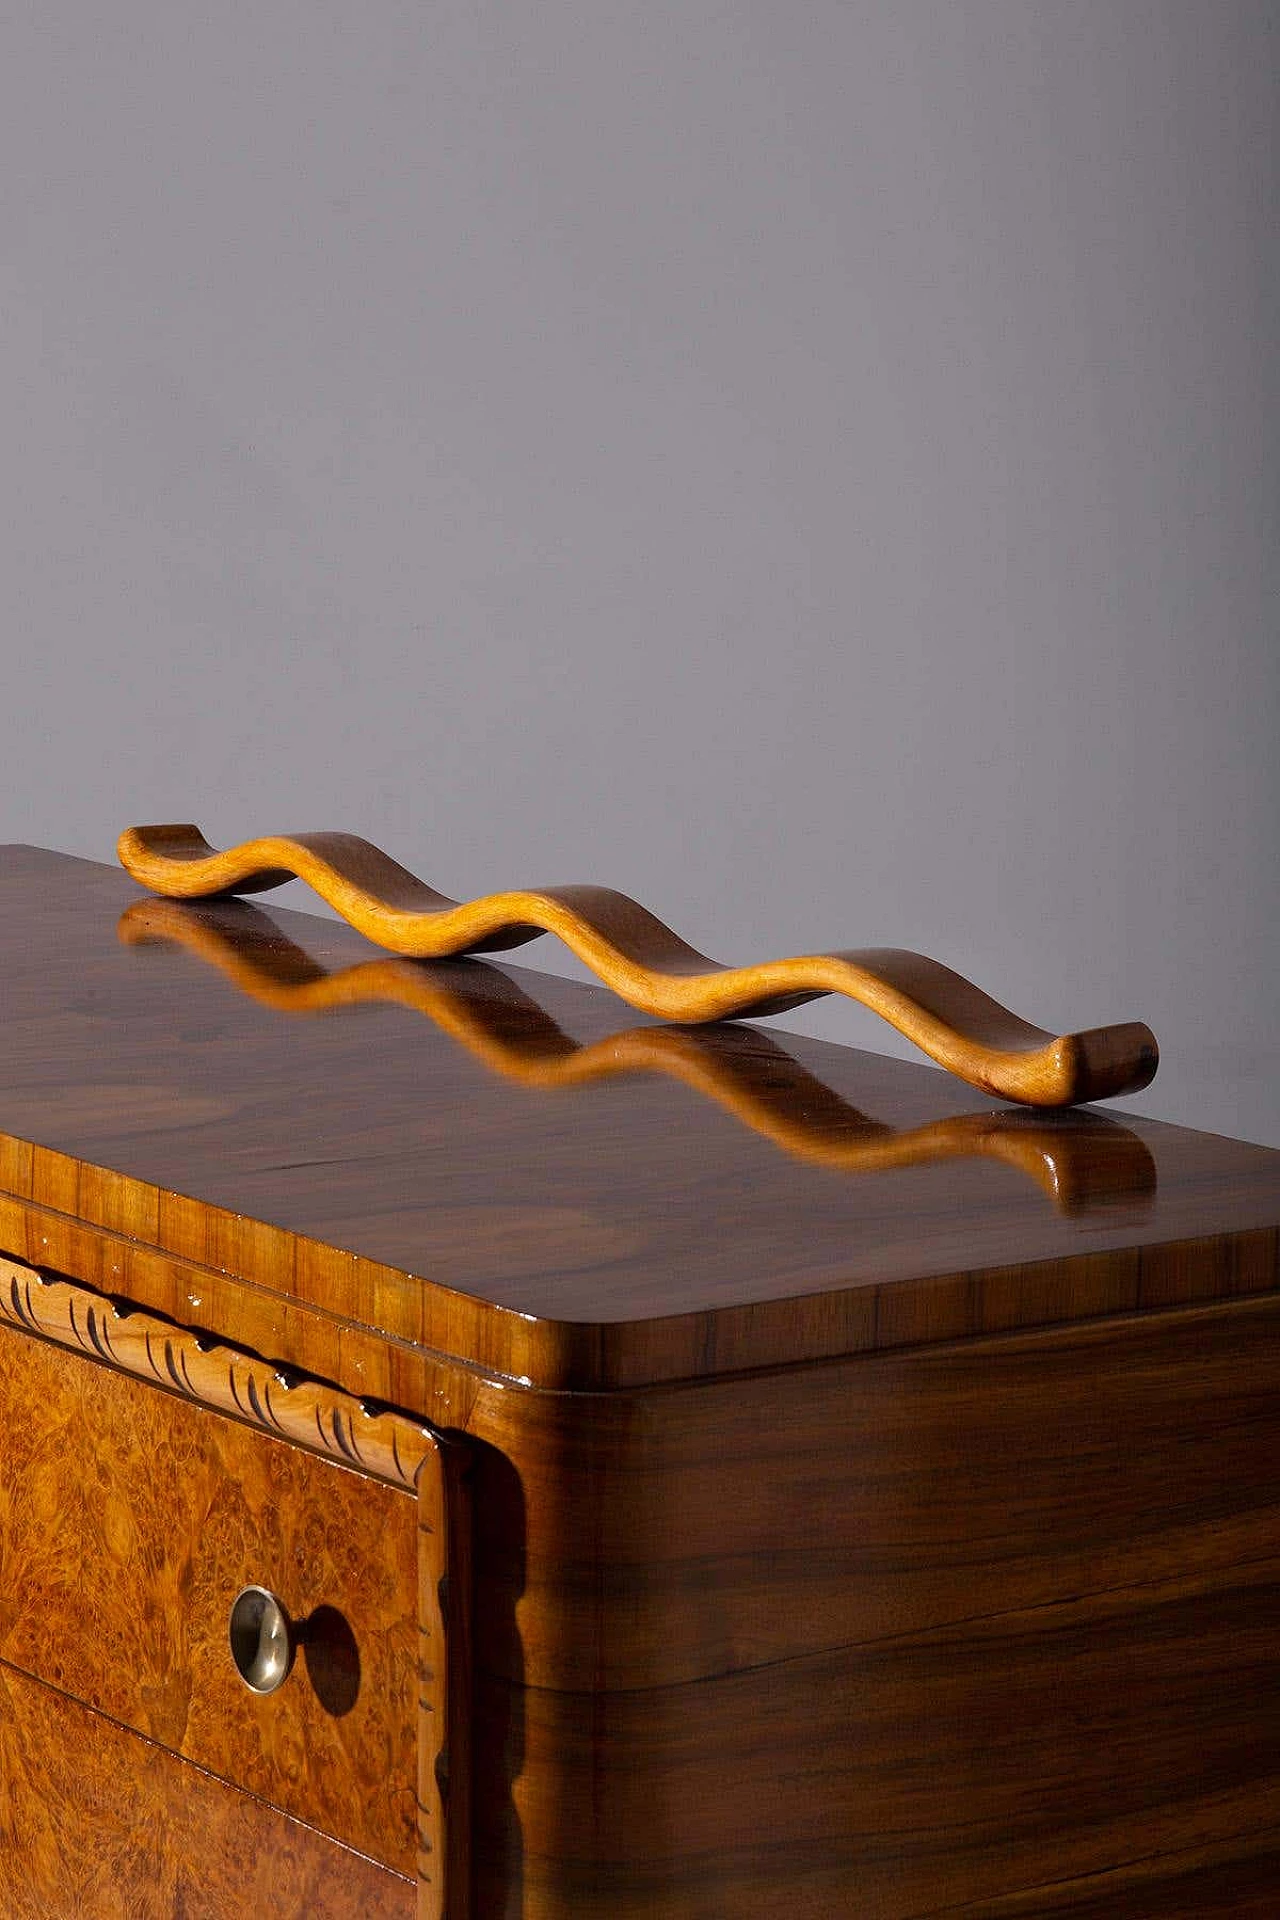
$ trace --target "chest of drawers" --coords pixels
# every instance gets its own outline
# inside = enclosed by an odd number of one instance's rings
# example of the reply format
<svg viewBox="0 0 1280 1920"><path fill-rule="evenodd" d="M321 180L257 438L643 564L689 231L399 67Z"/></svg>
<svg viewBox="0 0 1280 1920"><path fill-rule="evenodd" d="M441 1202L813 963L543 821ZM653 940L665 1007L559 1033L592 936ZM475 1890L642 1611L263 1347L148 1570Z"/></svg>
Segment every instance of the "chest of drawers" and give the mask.
<svg viewBox="0 0 1280 1920"><path fill-rule="evenodd" d="M148 900L115 870L19 847L0 855L0 1900L13 1915L498 1917L1078 1915L1270 1914L1280 1876L1280 1154L1127 1116L1012 1114L929 1069L741 1026L694 1034L636 1021L607 993L503 965L389 962L343 926L230 901L187 909ZM243 1684L227 1637L231 1605L246 1586L269 1590L291 1623L292 1671L267 1695Z"/></svg>

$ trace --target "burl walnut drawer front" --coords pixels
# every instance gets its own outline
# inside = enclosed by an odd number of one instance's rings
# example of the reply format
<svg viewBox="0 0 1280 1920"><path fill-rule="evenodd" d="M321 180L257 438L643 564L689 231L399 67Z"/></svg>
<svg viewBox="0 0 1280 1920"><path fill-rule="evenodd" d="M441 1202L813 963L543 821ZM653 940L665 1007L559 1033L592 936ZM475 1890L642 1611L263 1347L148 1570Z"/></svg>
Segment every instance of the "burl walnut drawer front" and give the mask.
<svg viewBox="0 0 1280 1920"><path fill-rule="evenodd" d="M257 1913L275 1920L415 1920L418 1904L414 1884L108 1720L66 1696L0 1664L0 1909L8 1920L238 1920Z"/></svg>
<svg viewBox="0 0 1280 1920"><path fill-rule="evenodd" d="M403 1873L415 1872L417 1540L414 1497L110 1369L7 1329L0 1329L0 1658ZM234 1598L249 1583L271 1589L301 1630L293 1669L277 1692L258 1696L242 1682L230 1654L227 1623Z"/></svg>

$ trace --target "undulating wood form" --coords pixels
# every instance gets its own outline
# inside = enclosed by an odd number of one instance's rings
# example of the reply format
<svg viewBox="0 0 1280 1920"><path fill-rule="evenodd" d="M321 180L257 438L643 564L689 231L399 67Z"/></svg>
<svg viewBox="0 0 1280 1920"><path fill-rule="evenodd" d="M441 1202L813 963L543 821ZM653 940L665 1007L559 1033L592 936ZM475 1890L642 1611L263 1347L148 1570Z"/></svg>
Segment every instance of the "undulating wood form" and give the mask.
<svg viewBox="0 0 1280 1920"><path fill-rule="evenodd" d="M980 1155L1022 1170L1065 1212L1080 1212L1155 1191L1156 1166L1146 1145L1132 1130L1099 1113L1075 1113L1042 1119L1026 1111L965 1113L897 1132L851 1107L770 1037L728 1025L708 1028L636 1027L584 1045L570 1038L532 997L516 988L502 1001L469 993L413 960L369 960L330 972L286 938L268 917L243 903L206 905L147 900L128 907L118 923L119 938L130 946L167 940L217 967L237 988L265 1006L290 1015L318 1015L370 1003L391 1003L424 1015L494 1072L526 1088L552 1093L620 1077L659 1072L692 1088L784 1151L818 1166L850 1174L882 1172Z"/></svg>
<svg viewBox="0 0 1280 1920"><path fill-rule="evenodd" d="M413 1884L119 1726L61 1693L0 1663L0 1909L9 1920L239 1920L256 1913L278 1920L416 1920Z"/></svg>
<svg viewBox="0 0 1280 1920"><path fill-rule="evenodd" d="M370 843L343 832L261 837L218 852L192 824L128 827L117 842L121 863L134 878L160 895L187 899L267 890L300 877L363 934L398 953L429 959L513 948L549 932L557 936L613 991L643 1012L666 1020L693 1023L780 1012L827 994L841 994L873 1010L955 1076L1002 1098L1049 1108L1136 1091L1149 1084L1158 1066L1158 1048L1152 1031L1140 1021L1057 1036L1020 1018L950 969L920 954L888 948L804 955L742 967L728 967L697 952L638 902L609 888L582 885L506 891L461 904L435 891Z"/></svg>
<svg viewBox="0 0 1280 1920"><path fill-rule="evenodd" d="M1046 1205L1038 1189L990 1156L849 1177L775 1148L664 1074L564 1088L554 1099L498 1077L429 1021L371 1002L308 1021L282 1019L167 945L120 946L115 926L135 887L116 870L26 848L0 860L0 968L7 1016L0 1062L0 1247L231 1341L450 1424L460 1388L431 1383L448 1401L421 1401L431 1350L546 1387L596 1389L699 1376L1259 1290L1274 1285L1269 1253L1248 1253L1250 1231L1268 1235L1278 1218L1276 1156L1263 1149L1128 1117L1157 1169L1082 1218ZM973 1113L976 1098L944 1074L790 1035L790 1058L867 1121L896 1135ZM616 1030L616 1001L598 989L467 959L432 969L472 1005L534 1038L547 1019L589 1046ZM279 910L270 917L328 967L370 957L365 941L346 927ZM1109 1139L1071 1113L1035 1122L1070 1132L1081 1183L1112 1158ZM777 1113L801 1126L809 1091L782 1074ZM735 1055L760 1045L762 1078L774 1071L770 1041L749 1029L733 1030ZM521 981L533 983L542 1013L531 1013Z"/></svg>
<svg viewBox="0 0 1280 1920"><path fill-rule="evenodd" d="M184 1555L199 1554L203 1468L188 1506L156 1441L127 1443L135 1413L104 1422L88 1374L126 1403L147 1399L352 1489L360 1551L410 1563L417 1796L445 1839L417 1852L422 1920L471 1904L471 1920L812 1920L1104 1913L1123 1919L1263 1912L1280 1852L1280 1487L1280 1154L1134 1119L1157 1175L1090 1212L1059 1211L1015 1169L985 1156L858 1175L782 1152L666 1072L529 1088L405 1007L365 999L294 1021L163 943L119 944L128 880L84 864L18 851L0 862L0 1249L45 1273L30 1297L57 1300L58 1277L315 1377L327 1392L386 1402L437 1434L441 1474L410 1494L19 1327L0 1328L19 1416L0 1538L32 1487L91 1561L111 1555L111 1487L134 1488L143 1451ZM784 1121L800 1123L814 1087L897 1134L964 1117L976 1098L930 1071L801 1040L788 1047L807 1082L741 1033ZM438 966L465 1019L510 1045L596 1046L617 1024L607 995L540 976L536 1009L505 969L457 961ZM62 1670L68 1692L123 1684L108 1644L68 1673L63 1636L15 1623L0 1562L2 1656ZM254 956L291 962L287 926L327 970L368 957L356 933L283 914L253 921ZM429 1756L462 1696L430 1697L436 1654L457 1613L474 1705L448 1747L447 1801ZM317 1512L306 1486L283 1476L267 1501L249 1463L253 1529L287 1541ZM381 1498L410 1520L372 1549L362 1502ZM230 901L199 911L228 926L252 911ZM125 1615L136 1610L143 1568L118 1584ZM75 1444L105 1425L120 1443ZM434 1540L451 1567L442 1600Z"/></svg>

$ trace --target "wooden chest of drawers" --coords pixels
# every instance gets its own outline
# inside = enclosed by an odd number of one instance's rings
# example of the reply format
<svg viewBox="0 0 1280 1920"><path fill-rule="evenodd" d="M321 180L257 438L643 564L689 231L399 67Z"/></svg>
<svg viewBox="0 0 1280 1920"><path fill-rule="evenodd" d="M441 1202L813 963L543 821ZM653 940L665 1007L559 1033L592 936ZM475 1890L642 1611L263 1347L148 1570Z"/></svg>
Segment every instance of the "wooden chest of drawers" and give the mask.
<svg viewBox="0 0 1280 1920"><path fill-rule="evenodd" d="M238 904L164 908L109 868L11 848L0 872L0 1909L18 1916L548 1916L808 1916L1269 1914L1280 1882L1280 1154L1119 1115L1012 1115L927 1069L737 1026L695 1035L633 1021L608 994L504 966L386 962L344 927ZM294 1670L261 1698L242 1684L227 1639L230 1604L251 1583L277 1594L295 1628Z"/></svg>

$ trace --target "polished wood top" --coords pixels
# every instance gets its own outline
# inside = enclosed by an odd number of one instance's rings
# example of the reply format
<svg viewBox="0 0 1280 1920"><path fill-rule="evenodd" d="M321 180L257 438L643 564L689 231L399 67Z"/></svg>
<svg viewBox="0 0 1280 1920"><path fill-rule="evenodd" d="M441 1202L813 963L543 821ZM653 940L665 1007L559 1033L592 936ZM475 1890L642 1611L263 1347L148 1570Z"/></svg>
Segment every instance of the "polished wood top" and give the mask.
<svg viewBox="0 0 1280 1920"><path fill-rule="evenodd" d="M0 1192L163 1250L387 1332L542 1384L585 1387L638 1383L1262 1291L1276 1284L1280 1153L1110 1111L1011 1113L932 1069L735 1024L692 1032L635 1019L602 990L487 961L389 961L352 930L314 917L233 902L158 903L117 870L32 848L0 852ZM0 1250L40 1260L32 1241Z"/></svg>

